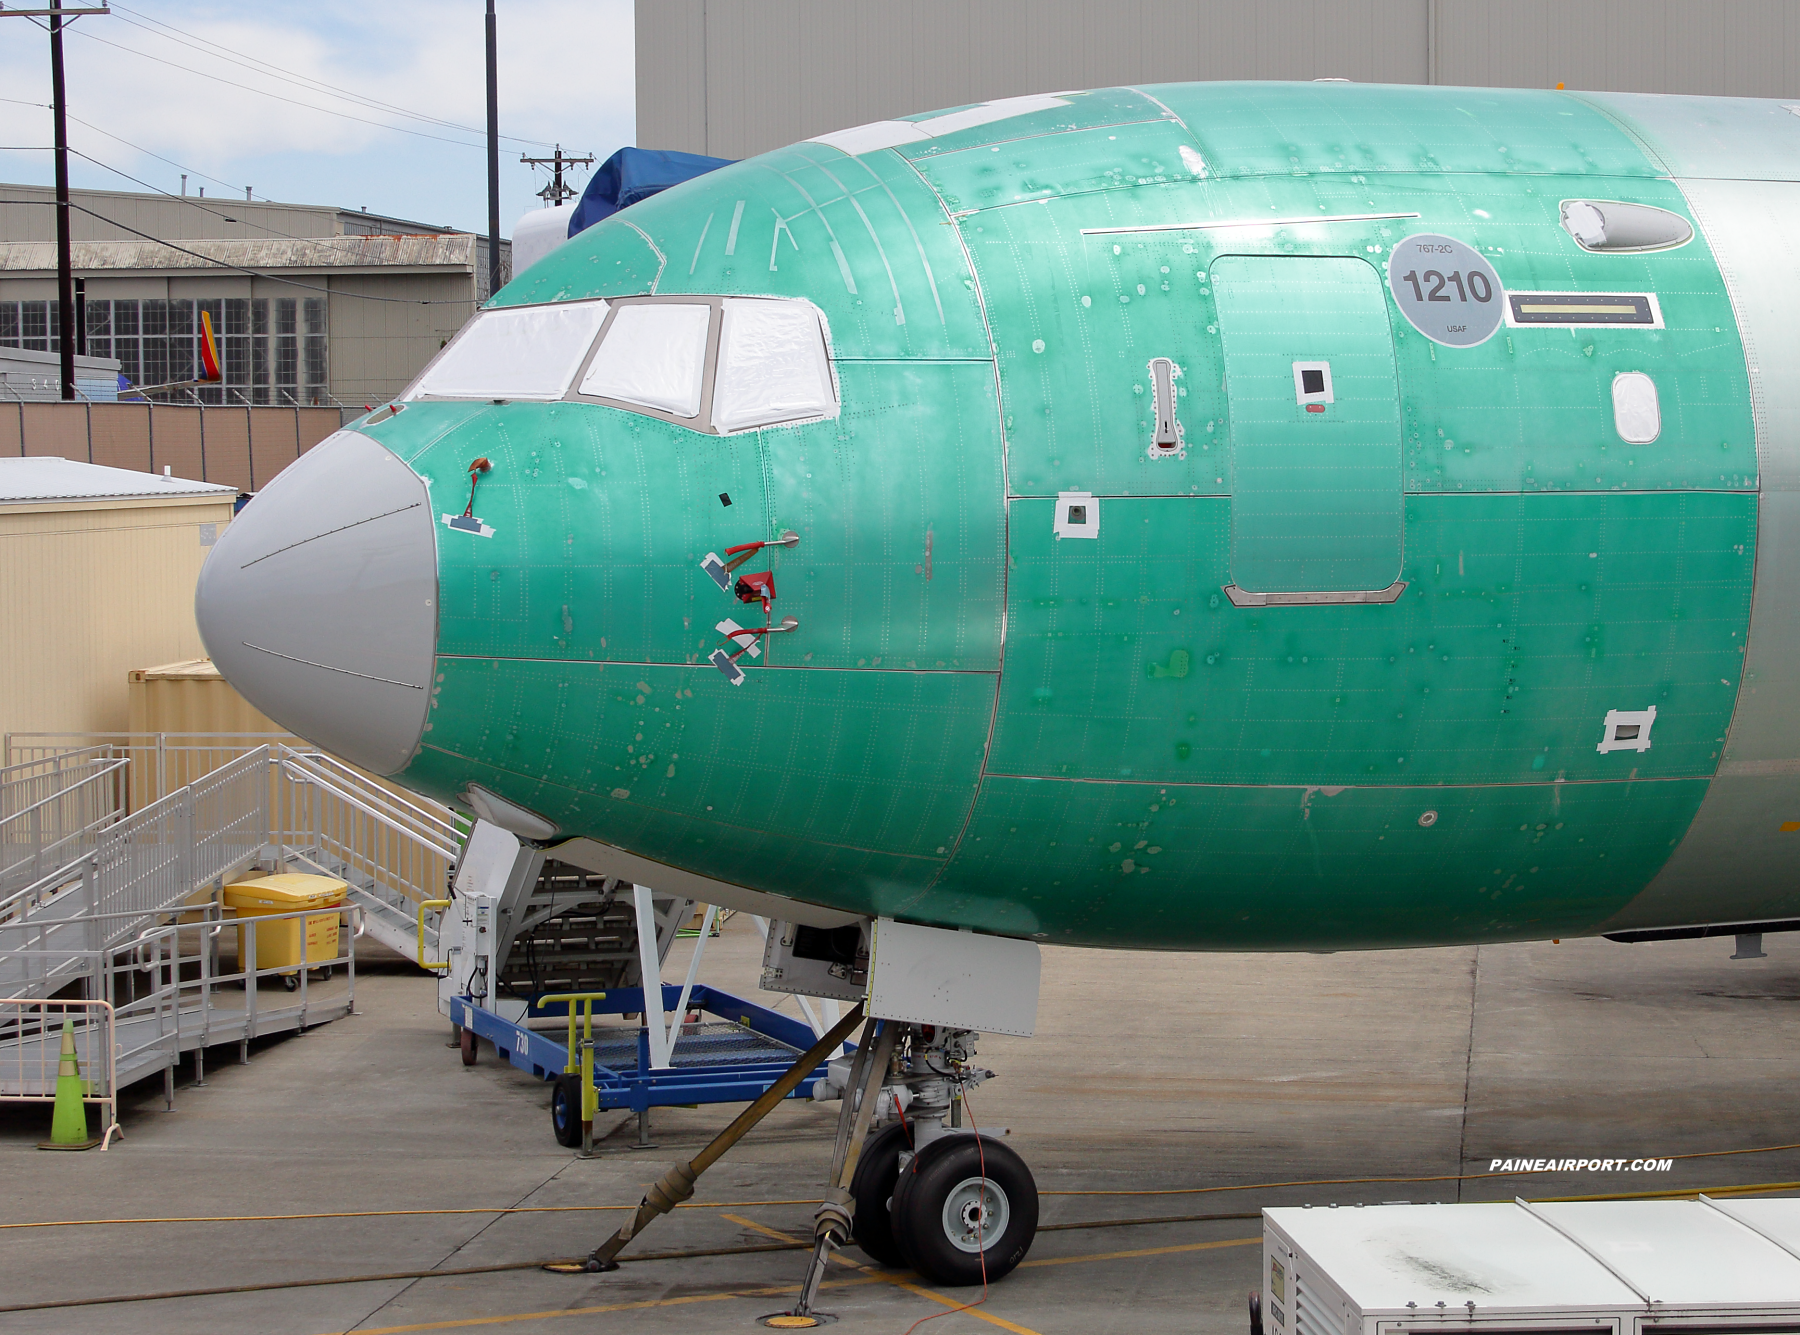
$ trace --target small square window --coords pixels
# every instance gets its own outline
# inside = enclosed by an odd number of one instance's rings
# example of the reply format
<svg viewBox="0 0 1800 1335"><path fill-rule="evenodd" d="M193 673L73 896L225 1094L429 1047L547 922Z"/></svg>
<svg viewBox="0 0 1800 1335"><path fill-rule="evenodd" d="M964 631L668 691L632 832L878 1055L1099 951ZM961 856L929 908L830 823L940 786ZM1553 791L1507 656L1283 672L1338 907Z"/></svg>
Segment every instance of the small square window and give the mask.
<svg viewBox="0 0 1800 1335"><path fill-rule="evenodd" d="M1298 404L1305 406L1330 404L1334 402L1332 380L1329 361L1297 361L1292 363L1296 400Z"/></svg>
<svg viewBox="0 0 1800 1335"><path fill-rule="evenodd" d="M1098 505L1092 494L1085 492L1059 492L1053 519L1053 527L1056 538L1098 538Z"/></svg>
<svg viewBox="0 0 1800 1335"><path fill-rule="evenodd" d="M1603 725L1603 737L1596 749L1602 754L1622 750L1640 753L1649 750L1651 743L1651 733L1656 717L1656 709L1653 705L1649 709L1638 711L1609 710Z"/></svg>

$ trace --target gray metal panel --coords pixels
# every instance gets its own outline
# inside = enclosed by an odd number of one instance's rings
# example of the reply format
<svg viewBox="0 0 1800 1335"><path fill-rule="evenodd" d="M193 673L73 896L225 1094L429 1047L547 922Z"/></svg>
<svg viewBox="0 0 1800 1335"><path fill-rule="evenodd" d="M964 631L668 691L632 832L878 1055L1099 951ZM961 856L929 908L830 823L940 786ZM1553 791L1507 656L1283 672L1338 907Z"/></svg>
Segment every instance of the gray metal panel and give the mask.
<svg viewBox="0 0 1800 1335"><path fill-rule="evenodd" d="M1360 81L1614 90L1769 97L1800 96L1800 0L1609 0L1574 7L1550 0L1271 0L1257 5L1206 0L919 0L899 4L860 0L831 5L814 0L637 0L639 143L739 158L846 126L1023 93L1187 80L1348 78Z"/></svg>
<svg viewBox="0 0 1800 1335"><path fill-rule="evenodd" d="M1479 0L1436 0L1437 82L1455 85L1582 88L1652 92L1774 97L1800 91L1800 4L1787 0L1615 0L1571 6L1558 0L1510 0L1505 5Z"/></svg>
<svg viewBox="0 0 1800 1335"><path fill-rule="evenodd" d="M637 144L641 147L710 153L706 145L705 0L639 0L635 16L635 71Z"/></svg>
<svg viewBox="0 0 1800 1335"><path fill-rule="evenodd" d="M1795 874L1800 832L1781 832L1782 823L1800 819L1800 714L1792 704L1800 695L1800 241L1793 224L1800 211L1800 184L1689 179L1679 182L1719 263L1734 304L1748 364L1761 478L1754 596L1749 642L1734 721L1721 757L1721 768L1686 838L1653 884L1606 926L1614 927L1788 916L1800 910L1800 887Z"/></svg>
<svg viewBox="0 0 1800 1335"><path fill-rule="evenodd" d="M976 5L964 0L921 0L899 5L862 0L830 6L807 0L712 0L671 4L639 0L638 134L640 144L739 158L832 130L907 114L1034 92L1196 79L1345 77L1370 82L1422 82L1426 79L1425 0L1274 0L1254 6L1214 0L1004 0Z"/></svg>

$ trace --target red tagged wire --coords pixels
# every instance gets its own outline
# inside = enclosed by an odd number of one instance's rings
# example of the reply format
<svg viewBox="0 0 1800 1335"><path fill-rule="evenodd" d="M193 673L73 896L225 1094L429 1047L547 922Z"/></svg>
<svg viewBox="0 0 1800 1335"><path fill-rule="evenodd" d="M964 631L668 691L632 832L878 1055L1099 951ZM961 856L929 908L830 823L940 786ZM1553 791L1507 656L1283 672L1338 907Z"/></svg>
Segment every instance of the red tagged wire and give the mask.
<svg viewBox="0 0 1800 1335"><path fill-rule="evenodd" d="M932 1320L970 1310L985 1303L990 1296L985 1261L985 1226L987 1218L985 1203L988 1180L985 1173L985 1153L978 1128L968 1102L965 1089L961 1095L964 1110L976 1139L980 1169L980 1189L982 1201L978 1227L978 1241L982 1244L978 1250L982 1274L982 1296L973 1302L938 1312L921 1318L908 1328L904 1335L911 1335L922 1325ZM901 1116L904 1125L903 1110Z"/></svg>
<svg viewBox="0 0 1800 1335"><path fill-rule="evenodd" d="M479 457L470 463L468 470L471 480L471 485L468 503L462 515L466 518L472 518L476 489L480 476L491 470L493 464L485 457Z"/></svg>

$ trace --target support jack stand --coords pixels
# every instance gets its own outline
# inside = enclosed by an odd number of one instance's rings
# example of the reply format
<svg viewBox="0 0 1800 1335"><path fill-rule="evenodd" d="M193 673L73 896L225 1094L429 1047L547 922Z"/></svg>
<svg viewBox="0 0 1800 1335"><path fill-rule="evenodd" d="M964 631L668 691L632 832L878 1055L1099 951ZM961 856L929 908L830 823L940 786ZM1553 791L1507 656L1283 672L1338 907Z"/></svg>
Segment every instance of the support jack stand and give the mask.
<svg viewBox="0 0 1800 1335"><path fill-rule="evenodd" d="M772 1111L822 1063L835 1054L863 1016L863 1008L859 1003L692 1160L675 1165L645 1193L634 1213L613 1236L600 1245L581 1263L557 1263L544 1268L559 1273L596 1273L618 1269L617 1255L653 1220L693 1196L695 1180Z"/></svg>
<svg viewBox="0 0 1800 1335"><path fill-rule="evenodd" d="M799 1300L791 1310L759 1318L763 1325L779 1329L812 1327L836 1318L813 1309L832 1252L852 1240L856 1200L849 1189L877 1103L876 1097L888 1073L900 1025L871 1019L867 1025L854 1057L838 1123L829 1188L815 1214L813 1251Z"/></svg>

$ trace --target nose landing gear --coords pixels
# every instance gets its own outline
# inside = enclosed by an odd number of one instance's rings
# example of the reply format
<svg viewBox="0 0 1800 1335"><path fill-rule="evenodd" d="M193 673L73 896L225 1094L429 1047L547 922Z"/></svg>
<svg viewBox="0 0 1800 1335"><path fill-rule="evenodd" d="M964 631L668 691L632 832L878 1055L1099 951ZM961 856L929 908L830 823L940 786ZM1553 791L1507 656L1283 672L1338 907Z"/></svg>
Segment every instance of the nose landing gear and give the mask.
<svg viewBox="0 0 1800 1335"><path fill-rule="evenodd" d="M881 1265L907 1265L933 1282L948 1286L980 1285L1000 1279L1024 1260L1037 1230L1039 1195L1025 1162L997 1137L960 1126L964 1091L993 1075L971 1064L977 1035L974 1031L871 1020L844 1084L830 1190L815 1217L815 1249L800 1299L788 1316L810 1318L830 1252L852 1241ZM883 1124L863 1143L871 1120Z"/></svg>

